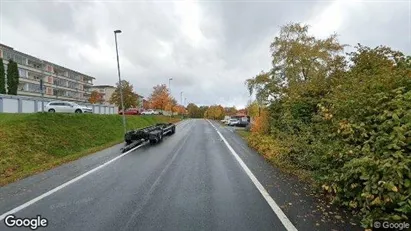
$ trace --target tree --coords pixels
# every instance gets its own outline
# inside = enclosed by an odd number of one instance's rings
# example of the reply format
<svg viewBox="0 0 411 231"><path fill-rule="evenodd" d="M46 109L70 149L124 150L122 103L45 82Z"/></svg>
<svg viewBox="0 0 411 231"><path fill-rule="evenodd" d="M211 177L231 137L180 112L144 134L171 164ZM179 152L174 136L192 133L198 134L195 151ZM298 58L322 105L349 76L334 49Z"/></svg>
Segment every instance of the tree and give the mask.
<svg viewBox="0 0 411 231"><path fill-rule="evenodd" d="M19 76L18 67L17 63L10 59L7 68L7 93L10 95L17 95L17 93L19 82Z"/></svg>
<svg viewBox="0 0 411 231"><path fill-rule="evenodd" d="M171 110L169 110L173 113L178 111L175 111L176 107L178 104L177 105L177 100L173 97L170 96L169 101L170 106Z"/></svg>
<svg viewBox="0 0 411 231"><path fill-rule="evenodd" d="M155 109L165 110L167 111L171 111L174 102L171 97L168 89L165 84L161 84L163 85L157 85L153 87L153 91L151 94L149 98L150 106Z"/></svg>
<svg viewBox="0 0 411 231"><path fill-rule="evenodd" d="M272 61L273 67L270 72L262 72L253 78L246 80L246 84L251 94L256 90L257 99L264 104L268 101L276 100L283 96L298 95L305 94L307 89L302 86L308 83L316 83L314 91L325 93L327 88L325 79L332 74L331 64L338 67L338 64L344 61L341 54L346 45L338 44L337 35L333 34L327 38L323 39L318 39L308 34L309 26L296 23L291 23L282 27L280 31L280 35L274 39L270 46L273 59Z"/></svg>
<svg viewBox="0 0 411 231"><path fill-rule="evenodd" d="M125 109L136 107L138 106L137 97L136 99L135 94L133 91L133 85L131 85L128 81L124 80L122 80L122 88L124 104ZM114 104L119 107L119 110L122 110L121 102L120 87L119 81L118 83L117 81L116 86L117 86L111 97L109 101L112 104Z"/></svg>
<svg viewBox="0 0 411 231"><path fill-rule="evenodd" d="M100 103L100 104L103 103L104 100L100 93L98 91L94 90L95 91L92 91L90 96L88 100L89 102L93 104Z"/></svg>
<svg viewBox="0 0 411 231"><path fill-rule="evenodd" d="M255 101L251 102L247 105L247 112L250 117L255 117L259 116L260 108L257 102Z"/></svg>
<svg viewBox="0 0 411 231"><path fill-rule="evenodd" d="M184 106L180 105L175 105L173 108L173 112L175 112L179 114L180 115L186 114L186 110L185 110Z"/></svg>
<svg viewBox="0 0 411 231"><path fill-rule="evenodd" d="M225 114L225 115L230 116L232 116L236 114L237 112L237 110L235 106L231 107L226 107L224 108Z"/></svg>
<svg viewBox="0 0 411 231"><path fill-rule="evenodd" d="M248 105L249 115L254 114L258 105L263 106L260 115L254 118L254 122L251 130L254 134L248 138L250 145L260 151L276 165L310 172L316 182L336 202L360 212L363 216L362 224L366 229L376 220L393 220L402 221L410 218L411 208L409 199L411 187L409 167L411 163L411 135L410 131L411 123L411 61L410 57L384 46L373 48L358 45L355 51L342 56L344 46L338 43L335 34L325 39L318 39L307 34L308 27L297 24L290 24L282 27L280 34L271 45L273 60L273 69L268 72L263 72L245 82L251 94L256 93L257 106L254 101ZM208 109L206 116L212 118L213 111Z"/></svg>
<svg viewBox="0 0 411 231"><path fill-rule="evenodd" d="M224 108L220 105L212 105L214 106L210 106L206 111L205 110L204 117L209 119L220 120L224 118L225 113Z"/></svg>
<svg viewBox="0 0 411 231"><path fill-rule="evenodd" d="M187 106L188 116L191 118L201 118L202 116L199 112L199 107L193 103L189 103Z"/></svg>
<svg viewBox="0 0 411 231"><path fill-rule="evenodd" d="M6 82L5 75L5 71L4 66L3 59L0 58L0 94L6 94L6 88L5 84Z"/></svg>
<svg viewBox="0 0 411 231"><path fill-rule="evenodd" d="M209 106L200 106L198 112L198 117L196 118L204 118L205 116L206 111L209 109Z"/></svg>
<svg viewBox="0 0 411 231"><path fill-rule="evenodd" d="M150 103L148 100L143 99L143 109L145 109L146 110L151 108Z"/></svg>

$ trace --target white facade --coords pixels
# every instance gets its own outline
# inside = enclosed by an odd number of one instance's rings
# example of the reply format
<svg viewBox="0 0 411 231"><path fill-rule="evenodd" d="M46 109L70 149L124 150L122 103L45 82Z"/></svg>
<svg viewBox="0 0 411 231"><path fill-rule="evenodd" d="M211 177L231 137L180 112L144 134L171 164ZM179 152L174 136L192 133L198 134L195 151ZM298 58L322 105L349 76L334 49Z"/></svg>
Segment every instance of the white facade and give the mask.
<svg viewBox="0 0 411 231"><path fill-rule="evenodd" d="M88 102L87 93L93 85L93 81L95 78L75 71L29 55L15 50L13 48L0 44L0 58L2 58L5 66L6 74L7 72L7 65L9 60L14 60L18 65L19 73L20 79L19 77L18 95L29 96L33 96L37 97L41 96L40 85L40 79L43 79L44 87L43 89L44 97L48 99L69 100L79 102Z"/></svg>

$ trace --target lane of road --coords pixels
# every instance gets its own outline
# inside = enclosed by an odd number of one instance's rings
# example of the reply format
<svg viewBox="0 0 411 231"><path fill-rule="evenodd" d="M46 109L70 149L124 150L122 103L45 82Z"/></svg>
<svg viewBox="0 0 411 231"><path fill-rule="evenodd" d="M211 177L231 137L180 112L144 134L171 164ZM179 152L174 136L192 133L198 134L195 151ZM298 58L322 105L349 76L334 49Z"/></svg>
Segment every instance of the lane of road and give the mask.
<svg viewBox="0 0 411 231"><path fill-rule="evenodd" d="M159 145L142 147L45 198L16 213L17 217L33 217L39 214L49 220L49 225L46 230L286 230L283 225L271 208L211 125L205 120L188 120L179 126L176 134L166 139ZM2 222L0 230L5 230Z"/></svg>

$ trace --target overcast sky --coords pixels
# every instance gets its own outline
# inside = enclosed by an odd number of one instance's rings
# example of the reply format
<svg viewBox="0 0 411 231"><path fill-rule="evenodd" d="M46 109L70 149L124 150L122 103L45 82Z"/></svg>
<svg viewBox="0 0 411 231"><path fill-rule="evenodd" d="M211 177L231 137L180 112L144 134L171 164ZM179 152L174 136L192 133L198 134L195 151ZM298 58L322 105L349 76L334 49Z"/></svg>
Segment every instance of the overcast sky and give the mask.
<svg viewBox="0 0 411 231"><path fill-rule="evenodd" d="M340 42L352 45L359 43L370 46L386 45L411 55L411 0L371 1L348 0L340 1L163 1L39 1L0 0L0 42L15 49L95 77L95 84L104 84L115 85L118 79L117 74L116 57L113 31L120 28L123 32L118 38L122 78L132 83L137 93L148 96L155 84L168 84L168 79L172 76L171 89L174 97L180 102L180 91L191 102L198 104L221 104L227 106L243 107L250 98L243 82L261 71L270 69L270 61L269 44L278 33L279 27L289 22L301 22L310 24L312 33L321 37L337 32L340 36Z"/></svg>

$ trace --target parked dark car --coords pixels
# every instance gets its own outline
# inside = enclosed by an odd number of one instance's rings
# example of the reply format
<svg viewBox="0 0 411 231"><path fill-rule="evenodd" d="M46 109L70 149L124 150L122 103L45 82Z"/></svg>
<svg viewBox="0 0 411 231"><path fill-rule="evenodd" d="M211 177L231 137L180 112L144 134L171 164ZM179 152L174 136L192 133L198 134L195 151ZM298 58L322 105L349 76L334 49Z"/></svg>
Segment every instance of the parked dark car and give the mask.
<svg viewBox="0 0 411 231"><path fill-rule="evenodd" d="M250 121L250 117L248 115L247 117L243 117L239 118L239 123L236 124L236 126L241 127L247 127L249 125Z"/></svg>

